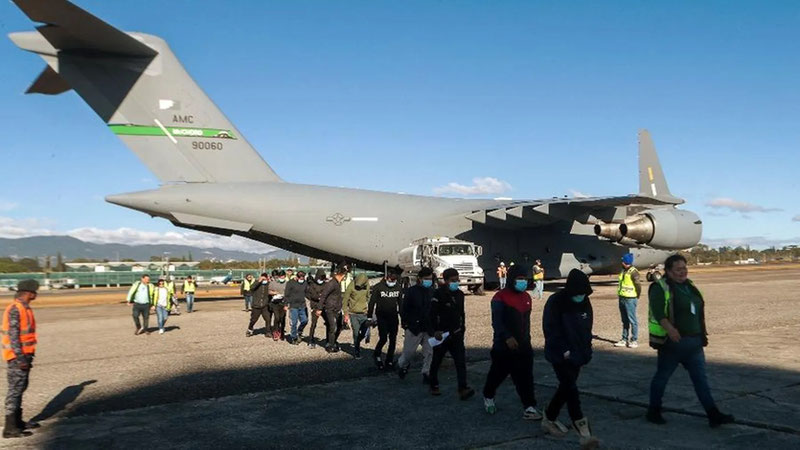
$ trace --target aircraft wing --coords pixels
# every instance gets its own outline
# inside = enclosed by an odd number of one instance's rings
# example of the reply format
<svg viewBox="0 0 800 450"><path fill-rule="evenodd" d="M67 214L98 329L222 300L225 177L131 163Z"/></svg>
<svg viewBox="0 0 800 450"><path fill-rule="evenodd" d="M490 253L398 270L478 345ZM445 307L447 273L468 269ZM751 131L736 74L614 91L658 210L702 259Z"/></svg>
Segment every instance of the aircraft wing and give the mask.
<svg viewBox="0 0 800 450"><path fill-rule="evenodd" d="M507 228L517 228L547 225L561 221L576 221L586 224L621 222L628 216L650 208L671 207L684 203L683 199L672 196L668 188L655 147L647 130L639 130L639 193L625 196L595 197L556 197L548 199L500 202L480 210L474 210L465 215L469 220L486 225Z"/></svg>
<svg viewBox="0 0 800 450"><path fill-rule="evenodd" d="M606 223L622 221L632 213L652 207L674 206L678 203L639 195L613 197L560 198L543 200L519 201L498 204L492 207L474 211L466 215L469 220L486 225L493 226L520 228L546 225L560 221L576 221L587 224Z"/></svg>

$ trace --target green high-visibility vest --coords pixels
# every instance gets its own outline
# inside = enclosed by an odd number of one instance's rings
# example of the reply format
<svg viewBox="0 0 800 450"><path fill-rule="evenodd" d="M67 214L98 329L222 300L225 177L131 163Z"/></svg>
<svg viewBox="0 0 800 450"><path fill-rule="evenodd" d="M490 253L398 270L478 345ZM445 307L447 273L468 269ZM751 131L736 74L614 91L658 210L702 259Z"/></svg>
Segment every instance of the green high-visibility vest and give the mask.
<svg viewBox="0 0 800 450"><path fill-rule="evenodd" d="M629 269L621 272L619 276L619 283L618 296L625 298L638 298L632 276L637 270L635 267L630 267Z"/></svg>
<svg viewBox="0 0 800 450"><path fill-rule="evenodd" d="M668 333L654 317L651 307L649 310L649 324L650 344L662 345L666 342ZM656 282L662 289L664 293L664 314L673 325L675 324L674 307L673 303L671 300L672 293L667 283L665 278L661 278ZM703 296L699 289L695 286L691 280L687 280L690 286L695 289L702 302L703 300Z"/></svg>

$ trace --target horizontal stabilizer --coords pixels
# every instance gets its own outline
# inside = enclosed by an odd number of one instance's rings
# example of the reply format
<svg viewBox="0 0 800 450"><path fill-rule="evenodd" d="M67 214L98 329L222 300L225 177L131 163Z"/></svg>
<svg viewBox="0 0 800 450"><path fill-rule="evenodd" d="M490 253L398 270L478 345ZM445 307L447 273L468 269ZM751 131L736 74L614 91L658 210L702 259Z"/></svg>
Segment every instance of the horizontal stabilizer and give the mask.
<svg viewBox="0 0 800 450"><path fill-rule="evenodd" d="M46 24L36 28L56 49L69 51L103 53L136 57L153 57L158 53L148 46L134 38L130 35L115 28L66 0L12 0L32 21Z"/></svg>
<svg viewBox="0 0 800 450"><path fill-rule="evenodd" d="M37 93L49 95L57 95L70 90L71 88L67 82L56 72L50 66L46 66L39 76L26 91L26 94Z"/></svg>

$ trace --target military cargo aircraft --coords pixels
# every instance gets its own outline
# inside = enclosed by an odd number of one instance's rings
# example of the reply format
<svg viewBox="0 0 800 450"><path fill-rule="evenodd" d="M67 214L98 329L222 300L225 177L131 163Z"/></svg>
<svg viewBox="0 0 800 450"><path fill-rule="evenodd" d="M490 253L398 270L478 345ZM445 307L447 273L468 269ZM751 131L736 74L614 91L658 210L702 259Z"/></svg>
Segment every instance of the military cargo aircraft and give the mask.
<svg viewBox="0 0 800 450"><path fill-rule="evenodd" d="M530 264L541 258L548 278L564 277L574 267L590 274L618 273L622 254L632 252L640 269L660 263L670 254L699 243L703 224L695 213L675 208L684 201L671 195L648 131L639 132L639 193L626 196L516 200L488 200L443 198L291 183L281 179L190 77L164 40L149 34L123 32L65 0L13 0L33 22L41 23L35 31L12 33L9 38L19 47L40 56L48 64L26 92L56 95L73 89L126 145L131 148L162 183L158 189L107 196L109 202L169 220L176 226L223 235L239 235L305 255L333 261L345 258L365 268L378 270L398 264L398 256L415 242L443 237L470 242L480 249L479 265L487 269L487 279L491 282L495 267L500 261ZM264 202L259 209L243 208L229 199L246 197L281 198L282 202Z"/></svg>

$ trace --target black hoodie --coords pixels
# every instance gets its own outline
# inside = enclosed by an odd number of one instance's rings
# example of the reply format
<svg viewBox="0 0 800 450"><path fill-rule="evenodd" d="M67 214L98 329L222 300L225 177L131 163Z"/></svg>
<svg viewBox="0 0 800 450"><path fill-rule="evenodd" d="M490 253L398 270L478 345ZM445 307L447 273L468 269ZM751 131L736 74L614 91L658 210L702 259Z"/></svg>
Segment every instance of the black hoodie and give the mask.
<svg viewBox="0 0 800 450"><path fill-rule="evenodd" d="M319 298L323 288L325 285L326 275L324 269L318 269L316 272L314 277L309 276L306 283L305 298L309 301L309 305L312 310L319 309ZM318 281L324 281L321 285Z"/></svg>
<svg viewBox="0 0 800 450"><path fill-rule="evenodd" d="M592 292L588 276L579 270L573 269L568 276L566 286L554 294L550 296L546 303L543 314L543 328L545 339L545 358L554 365L566 362L579 366L587 364L592 359L592 338L593 312L589 297ZM572 297L583 293L586 297L579 303L573 302ZM571 354L565 359L564 354L567 350Z"/></svg>

